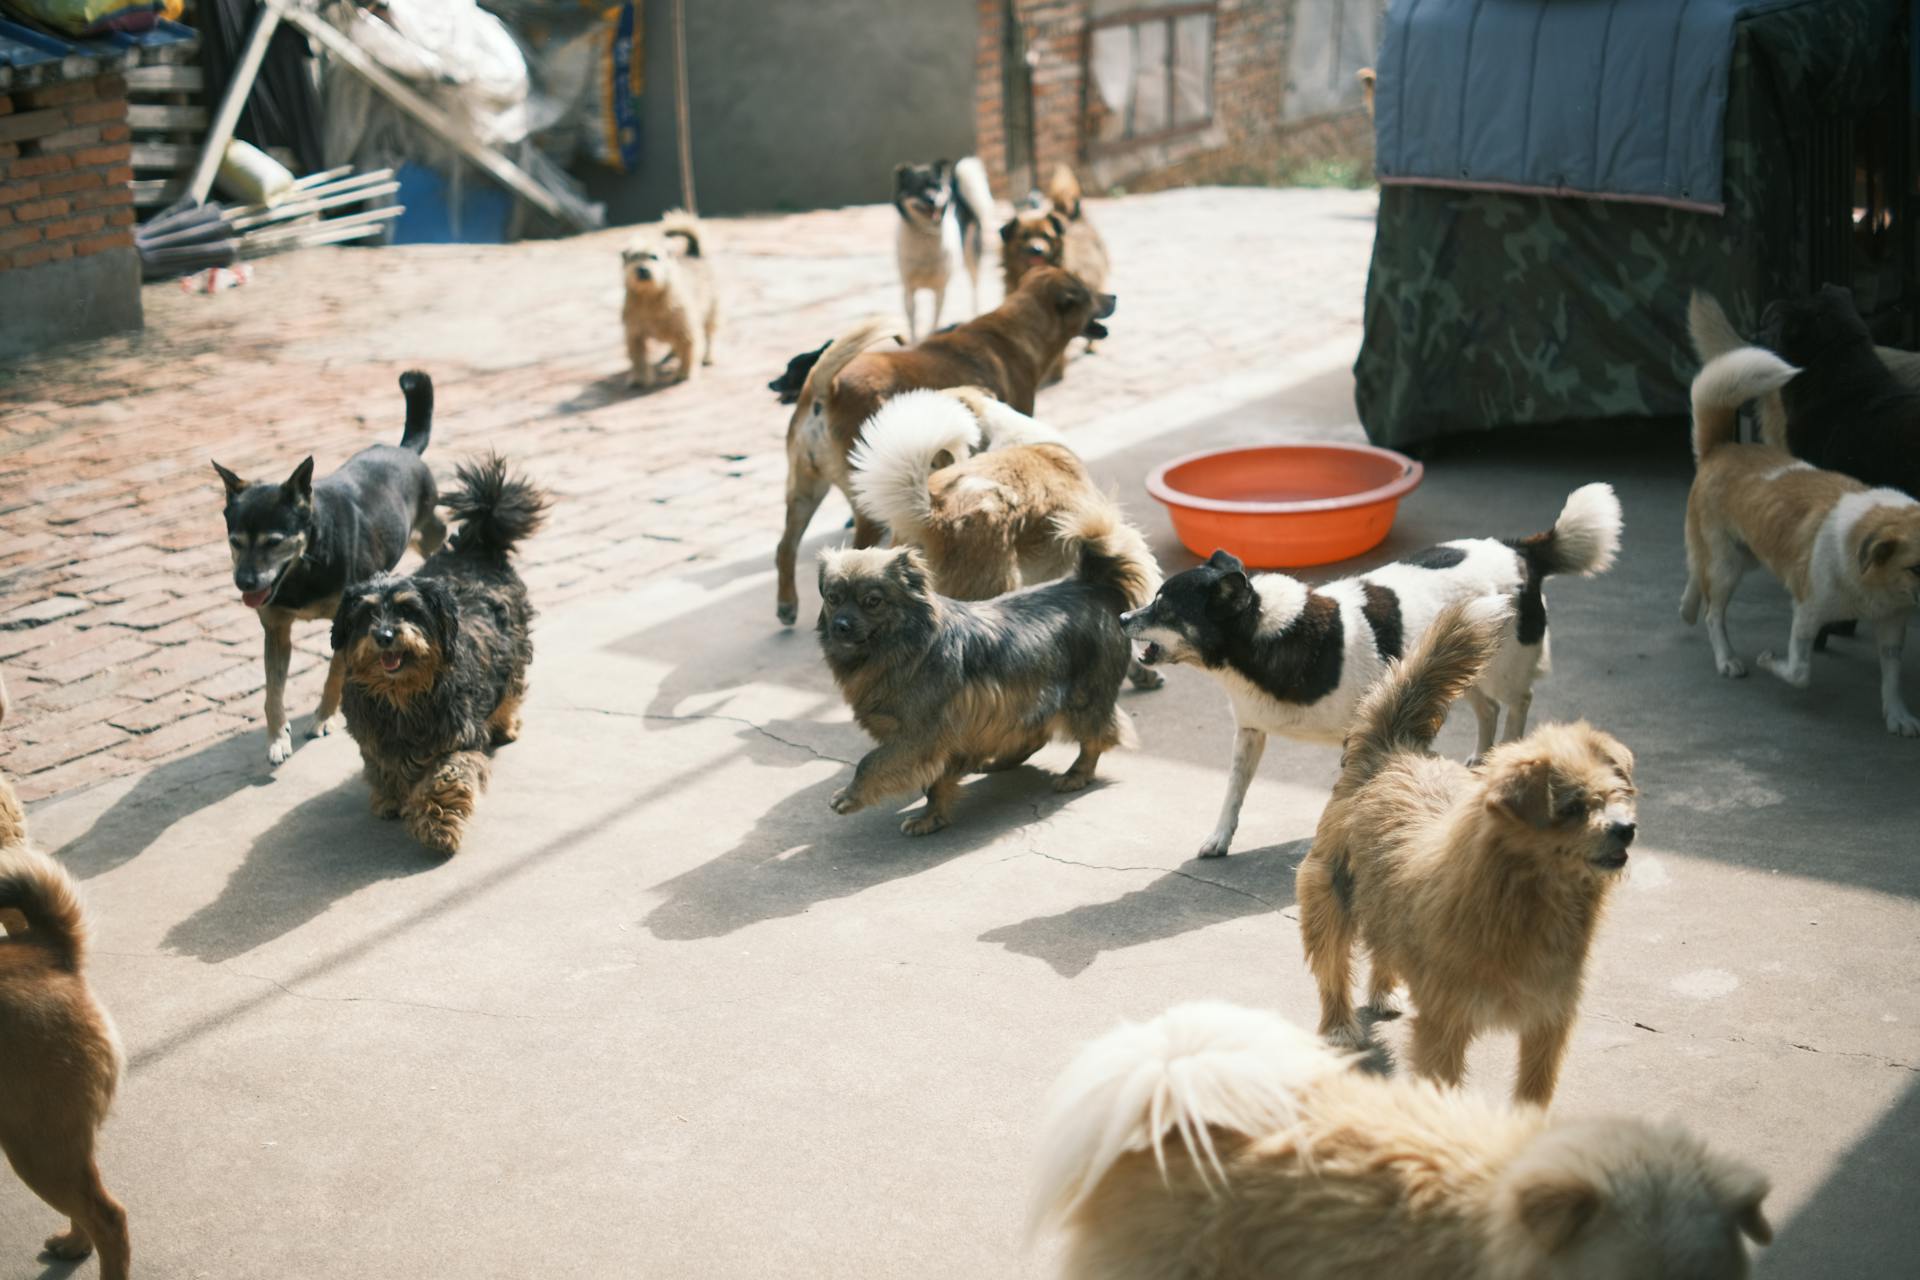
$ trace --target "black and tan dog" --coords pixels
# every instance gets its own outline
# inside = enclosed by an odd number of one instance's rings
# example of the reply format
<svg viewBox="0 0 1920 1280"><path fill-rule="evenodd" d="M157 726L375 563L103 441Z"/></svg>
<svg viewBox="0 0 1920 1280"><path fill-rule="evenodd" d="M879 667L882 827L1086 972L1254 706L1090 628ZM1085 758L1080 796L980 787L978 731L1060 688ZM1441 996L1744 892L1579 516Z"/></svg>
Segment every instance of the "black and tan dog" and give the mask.
<svg viewBox="0 0 1920 1280"><path fill-rule="evenodd" d="M927 807L901 825L907 835L923 835L947 827L961 779L970 773L1013 769L1057 737L1079 743L1080 755L1054 782L1055 791L1075 791L1087 786L1104 751L1133 742L1131 723L1115 702L1132 656L1117 615L1148 597L1158 572L1110 499L1062 521L1061 537L1081 544L1074 577L970 604L938 596L921 553L911 548L830 550L822 553L818 630L828 666L859 723L880 743L859 762L853 780L830 799L835 813L851 814L896 793L925 788Z"/></svg>
<svg viewBox="0 0 1920 1280"><path fill-rule="evenodd" d="M444 504L460 524L451 542L410 576L383 575L348 589L333 624L332 649L346 664L344 703L348 729L360 748L377 816L403 819L413 838L444 855L456 852L472 810L487 781L489 751L517 738L532 649L530 631L533 614L524 585L510 563L510 552L541 525L548 500L532 483L511 476L498 455L457 469L461 486Z"/></svg>
<svg viewBox="0 0 1920 1280"><path fill-rule="evenodd" d="M0 1150L30 1190L71 1221L68 1230L45 1241L48 1255L70 1261L99 1252L101 1280L126 1280L131 1262L127 1214L103 1183L95 1156L96 1135L110 1108L122 1070L123 1054L111 1020L85 979L86 922L74 881L61 865L29 844L25 814L5 777L0 777L0 972ZM5 685L0 682L0 721L6 709Z"/></svg>
<svg viewBox="0 0 1920 1280"><path fill-rule="evenodd" d="M399 378L406 404L406 422L400 446L374 445L359 451L335 472L315 482L313 457L307 457L284 483L246 481L217 462L212 463L226 490L225 520L235 583L245 607L255 609L265 632L265 707L271 764L280 765L292 754L292 739L284 702L295 621L333 619L346 585L393 568L410 543L424 556L434 553L445 539L445 526L435 513L437 493L433 476L421 457L429 443L433 405L432 382L426 373L411 370ZM343 659L335 655L308 737L319 737L331 731L340 706Z"/></svg>

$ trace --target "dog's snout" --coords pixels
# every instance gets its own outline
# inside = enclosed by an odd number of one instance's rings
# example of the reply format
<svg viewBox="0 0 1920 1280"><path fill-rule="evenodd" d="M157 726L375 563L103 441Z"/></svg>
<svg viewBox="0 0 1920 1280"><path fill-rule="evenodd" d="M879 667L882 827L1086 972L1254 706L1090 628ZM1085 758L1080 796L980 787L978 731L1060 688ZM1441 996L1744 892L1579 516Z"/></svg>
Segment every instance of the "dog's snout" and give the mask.
<svg viewBox="0 0 1920 1280"><path fill-rule="evenodd" d="M372 634L377 644L384 646L392 644L396 638L396 631L393 627L383 626L374 629Z"/></svg>
<svg viewBox="0 0 1920 1280"><path fill-rule="evenodd" d="M1632 821L1613 821L1608 828L1609 835L1624 848L1632 844L1637 832L1637 823Z"/></svg>
<svg viewBox="0 0 1920 1280"><path fill-rule="evenodd" d="M830 631L834 637L843 639L851 637L854 631L853 621L844 615L835 615L830 622Z"/></svg>
<svg viewBox="0 0 1920 1280"><path fill-rule="evenodd" d="M1113 316L1117 306L1117 296L1113 294L1096 294L1097 308L1094 314L1096 318L1104 319Z"/></svg>

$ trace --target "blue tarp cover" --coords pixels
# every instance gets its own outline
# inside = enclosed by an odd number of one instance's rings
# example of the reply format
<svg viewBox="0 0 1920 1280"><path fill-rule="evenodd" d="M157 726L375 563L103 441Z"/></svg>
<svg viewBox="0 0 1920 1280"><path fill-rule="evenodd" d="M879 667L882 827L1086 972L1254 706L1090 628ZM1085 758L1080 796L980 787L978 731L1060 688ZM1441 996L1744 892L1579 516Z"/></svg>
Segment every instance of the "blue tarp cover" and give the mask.
<svg viewBox="0 0 1920 1280"><path fill-rule="evenodd" d="M1395 0L1388 13L1377 62L1376 118L1377 170L1381 182L1506 189L1667 203L1717 212L1724 208L1722 142L1734 22L1745 16L1820 0Z"/></svg>

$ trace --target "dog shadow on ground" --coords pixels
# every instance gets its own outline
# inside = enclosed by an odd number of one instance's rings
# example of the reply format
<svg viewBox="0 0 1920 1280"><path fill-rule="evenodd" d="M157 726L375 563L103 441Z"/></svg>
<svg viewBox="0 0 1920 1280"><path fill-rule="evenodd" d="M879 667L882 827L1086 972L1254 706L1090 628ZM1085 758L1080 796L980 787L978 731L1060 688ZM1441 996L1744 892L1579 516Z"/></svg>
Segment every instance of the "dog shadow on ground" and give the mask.
<svg viewBox="0 0 1920 1280"><path fill-rule="evenodd" d="M256 840L217 898L171 928L162 942L167 949L211 963L224 962L277 939L321 915L330 905L376 882L427 872L442 862L409 838L398 822L379 821L369 813L366 784L355 777L288 810Z"/></svg>
<svg viewBox="0 0 1920 1280"><path fill-rule="evenodd" d="M655 938L687 942L722 936L764 921L803 914L819 903L850 897L900 878L930 870L1048 816L1060 806L1101 790L1099 780L1085 791L1063 796L1051 790L1052 772L1029 766L1007 772L969 778L955 806L953 825L931 835L910 838L898 830L903 811L917 812L922 800L904 795L843 818L831 813L828 799L851 778L850 768L778 800L733 849L654 888L665 899L641 921Z"/></svg>
<svg viewBox="0 0 1920 1280"><path fill-rule="evenodd" d="M61 860L75 876L83 880L105 874L138 857L176 823L249 787L271 786L274 772L266 759L265 734L251 729L188 755L148 769L80 834L65 842L59 850ZM310 718L302 717L294 723L297 748L309 745L303 735Z"/></svg>
<svg viewBox="0 0 1920 1280"><path fill-rule="evenodd" d="M1084 904L1055 915L1036 917L984 933L979 940L1004 946L1008 951L1042 960L1064 978L1078 977L1104 953L1166 940L1195 930L1257 914L1278 914L1294 906L1294 872L1312 843L1308 838L1236 853L1223 859L1192 860L1146 885L1107 902Z"/></svg>
<svg viewBox="0 0 1920 1280"><path fill-rule="evenodd" d="M629 400L643 398L671 389L681 381L677 376L677 366L669 355L656 361L656 382L652 388L644 388L628 383L628 370L624 368L588 382L569 398L554 405L556 412L567 416L606 407Z"/></svg>
<svg viewBox="0 0 1920 1280"><path fill-rule="evenodd" d="M43 1252L35 1259L42 1263L44 1268L33 1280L64 1280L79 1273L84 1268L91 1269L92 1259L64 1260L55 1259L52 1255Z"/></svg>

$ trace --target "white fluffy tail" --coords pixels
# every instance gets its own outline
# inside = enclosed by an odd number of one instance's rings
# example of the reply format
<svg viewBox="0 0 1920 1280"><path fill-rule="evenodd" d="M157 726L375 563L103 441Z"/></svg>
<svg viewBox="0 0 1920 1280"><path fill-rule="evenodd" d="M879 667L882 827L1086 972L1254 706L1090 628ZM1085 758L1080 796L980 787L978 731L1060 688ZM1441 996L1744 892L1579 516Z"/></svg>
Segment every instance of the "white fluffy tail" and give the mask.
<svg viewBox="0 0 1920 1280"><path fill-rule="evenodd" d="M1547 574L1597 575L1609 569L1617 556L1623 521L1621 505L1612 487L1605 483L1597 482L1580 487L1569 495L1551 530L1551 558L1544 567Z"/></svg>
<svg viewBox="0 0 1920 1280"><path fill-rule="evenodd" d="M961 200L966 203L983 231L995 221L995 205L988 176L983 164L977 157L967 156L955 163L953 172L956 189Z"/></svg>
<svg viewBox="0 0 1920 1280"><path fill-rule="evenodd" d="M914 390L893 396L864 425L859 439L849 457L854 505L867 517L886 525L899 540L921 542L930 512L928 481L932 472L970 456L980 443L980 428L973 411L958 398L938 390Z"/></svg>
<svg viewBox="0 0 1920 1280"><path fill-rule="evenodd" d="M943 389L941 393L955 398L966 405L978 420L983 437L977 449L992 450L1031 444L1066 444L1065 438L1056 430L1006 404L984 388L970 385Z"/></svg>
<svg viewBox="0 0 1920 1280"><path fill-rule="evenodd" d="M1735 436L1738 409L1749 400L1774 392L1799 373L1798 369L1766 349L1746 345L1709 360L1691 384L1694 451L1697 463L1704 460L1713 449L1734 440Z"/></svg>
<svg viewBox="0 0 1920 1280"><path fill-rule="evenodd" d="M1260 1137L1297 1122L1297 1094L1321 1078L1347 1069L1349 1059L1283 1017L1210 1001L1179 1006L1149 1024L1126 1024L1087 1046L1053 1086L1042 1131L1039 1173L1028 1221L1029 1239L1051 1224L1068 1221L1126 1153L1151 1150L1164 1174L1164 1141L1175 1132L1203 1179L1225 1176L1209 1128Z"/></svg>

